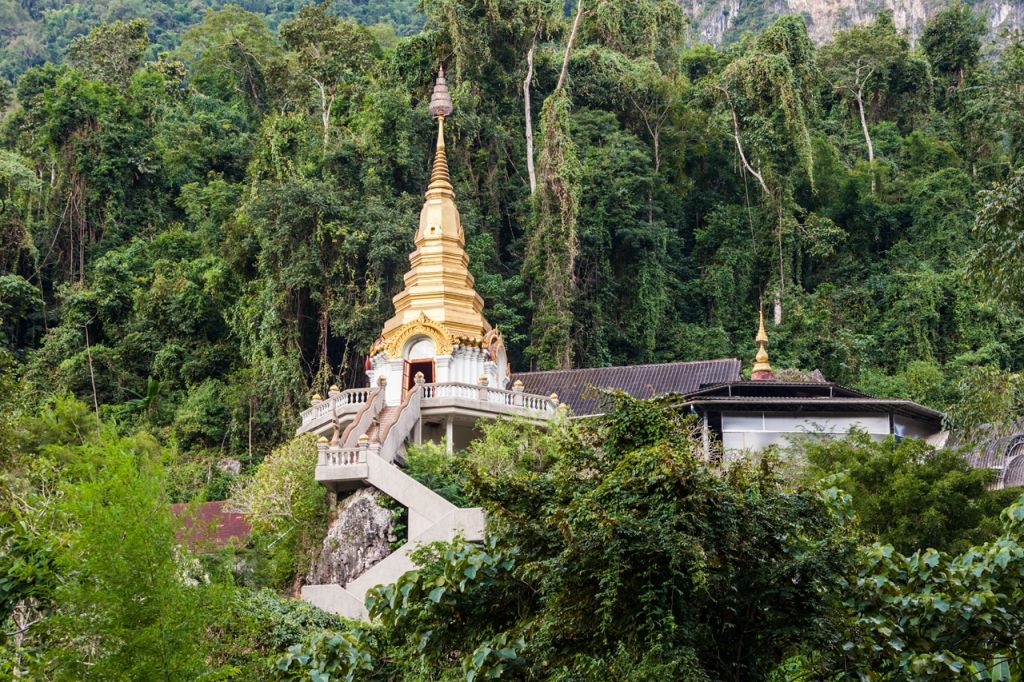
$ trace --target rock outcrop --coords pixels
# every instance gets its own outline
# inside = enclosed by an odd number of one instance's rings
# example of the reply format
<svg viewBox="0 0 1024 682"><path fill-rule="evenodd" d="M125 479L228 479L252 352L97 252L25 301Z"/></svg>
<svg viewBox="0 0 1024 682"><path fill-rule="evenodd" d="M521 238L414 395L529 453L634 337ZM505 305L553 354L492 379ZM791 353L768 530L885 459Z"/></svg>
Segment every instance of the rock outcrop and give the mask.
<svg viewBox="0 0 1024 682"><path fill-rule="evenodd" d="M779 15L796 14L804 16L812 39L819 43L829 41L835 31L872 21L880 10L891 10L896 28L908 34L915 43L927 20L951 2L945 0L679 0L681 4L691 17L690 42L706 42L716 45L732 42L745 30L761 30ZM975 11L985 16L989 31L988 40L999 41L1001 31L1024 28L1024 3L1020 0L981 0L969 3Z"/></svg>
<svg viewBox="0 0 1024 682"><path fill-rule="evenodd" d="M375 488L369 487L357 490L339 503L335 518L329 528L320 553L314 561L306 580L307 584L347 584L393 552L391 545L396 539L391 509L383 506L382 499L387 497Z"/></svg>

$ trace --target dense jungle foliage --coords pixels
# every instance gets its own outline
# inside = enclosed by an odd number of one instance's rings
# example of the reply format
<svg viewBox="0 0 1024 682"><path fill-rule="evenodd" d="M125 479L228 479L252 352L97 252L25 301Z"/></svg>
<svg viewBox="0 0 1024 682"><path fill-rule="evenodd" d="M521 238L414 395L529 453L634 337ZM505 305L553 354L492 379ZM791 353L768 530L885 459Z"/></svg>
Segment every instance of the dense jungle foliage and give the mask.
<svg viewBox="0 0 1024 682"><path fill-rule="evenodd" d="M837 486L848 483L837 476L798 489L786 484L772 460L738 464L724 475L702 463L693 425L666 406L619 397L601 422L566 422L545 433L525 425L495 423L456 463L465 496L488 509L490 539L483 545L436 545L420 551L421 569L372 591L367 603L380 625L322 633L289 650L276 664L288 679L337 679L472 680L485 679L546 680L869 680L1017 679L1024 669L1021 649L1024 498L1008 507L985 542L951 555L931 549L902 555L890 545L871 544L855 523L853 500ZM878 445L859 443L865 460L881 458L898 446L892 441ZM929 518L923 504L903 517Z"/></svg>
<svg viewBox="0 0 1024 682"><path fill-rule="evenodd" d="M694 423L666 403L614 397L605 418L585 421L559 419L548 431L512 422L494 422L467 451L440 458L428 452L410 460L409 472L466 503L484 505L490 520L486 543L432 545L417 551L422 568L370 593L375 626L347 622L280 595L293 574L309 566L310 537L323 532L324 496L313 478L308 437L275 449L238 495L254 526L252 549L191 552L175 543L174 521L166 501L168 450L145 431L126 436L98 420L88 404L72 398L55 399L35 415L19 403L9 372L0 391L4 461L0 489L0 677L31 680L609 680L873 680L1018 679L1024 668L1020 639L1024 618L1024 496L999 514L996 497L977 490L943 508L948 552L918 546L912 520L927 526L942 503L929 497L900 499L898 518L871 514L893 491L858 488L856 471L802 482L785 478L773 457L738 463L724 471L703 461ZM860 463L899 463L898 490L920 485L965 492L962 463L912 441L854 442L818 445L812 460L825 469L857 449ZM876 535L914 548L906 553L872 541Z"/></svg>
<svg viewBox="0 0 1024 682"><path fill-rule="evenodd" d="M207 10L219 10L231 4L260 15L271 28L277 28L281 22L292 18L305 5L316 4L311 0L242 0L232 3L222 0L91 0L87 2L72 0L0 0L0 76L12 80L29 68L45 63L63 61L73 40L104 23L139 18L148 20L151 40L147 55L154 58L162 52L176 48L180 43L181 33L189 27L200 22ZM335 0L331 9L336 15L352 18L380 33L385 38L416 33L423 27L425 17L418 9L417 0Z"/></svg>
<svg viewBox="0 0 1024 682"><path fill-rule="evenodd" d="M872 393L911 398L943 410L961 433L1019 416L1024 402L1024 39L1014 35L994 60L981 59L983 24L961 3L935 16L915 47L886 16L815 47L799 17L786 17L724 49L684 43L686 16L674 0L429 0L409 4L329 3L60 3L0 2L0 87L0 674L45 679L474 679L943 679L1015 679L1022 674L1024 508L957 457L913 441L808 445L800 477L767 460L724 473L697 461L686 422L656 405L621 401L606 420L539 433L502 424L456 461L422 452L410 471L446 494L487 507L495 529L486 546L456 544L423 552L424 568L374 596L379 628L356 627L279 596L299 580L327 524L323 493L312 478L309 442L288 439L311 392L362 382L363 358L399 291L429 171L435 129L425 107L439 63L446 69L456 110L447 122L448 154L476 282L519 370L752 356L757 308L768 311L773 365L811 370ZM254 523L250 549L195 556L177 545L168 502L225 498L231 489ZM220 463L234 459L243 465L239 482Z"/></svg>

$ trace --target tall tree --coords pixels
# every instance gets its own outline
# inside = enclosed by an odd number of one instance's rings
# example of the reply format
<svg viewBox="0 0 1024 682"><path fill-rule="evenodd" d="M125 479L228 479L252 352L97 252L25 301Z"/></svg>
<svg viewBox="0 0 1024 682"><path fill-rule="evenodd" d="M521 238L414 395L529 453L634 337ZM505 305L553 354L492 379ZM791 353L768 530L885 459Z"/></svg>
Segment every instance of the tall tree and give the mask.
<svg viewBox="0 0 1024 682"><path fill-rule="evenodd" d="M957 0L929 20L921 37L921 43L934 70L951 85L958 88L963 85L968 75L978 63L980 55L981 39L986 30L984 22L981 17L972 11L971 7L961 0Z"/></svg>
<svg viewBox="0 0 1024 682"><path fill-rule="evenodd" d="M573 366L573 310L576 286L575 262L579 247L576 226L579 197L579 163L570 128L571 101L566 91L570 59L580 25L585 15L584 0L578 0L574 19L565 44L560 72L554 91L545 100L541 114L543 146L540 161L540 190L534 198L532 223L524 266L531 285L536 309L532 326L531 354L542 369L563 369Z"/></svg>
<svg viewBox="0 0 1024 682"><path fill-rule="evenodd" d="M749 42L746 50L713 78L708 79L707 86L725 116L741 165L741 173L747 173L757 181L766 202L777 218L775 231L778 257L778 278L775 299L775 322L782 322L782 300L785 292L787 261L784 244L784 234L792 219L792 170L805 176L813 186L813 159L810 133L811 119L817 107L816 84L819 75L814 47L809 38L803 18L786 17L778 20L762 34Z"/></svg>
<svg viewBox="0 0 1024 682"><path fill-rule="evenodd" d="M874 146L869 131L869 106L885 98L890 72L900 59L904 59L908 51L908 42L896 32L891 12L882 12L871 25L856 27L839 32L832 43L820 49L820 58L825 76L839 94L855 103L867 150L872 194L876 191L875 158Z"/></svg>
<svg viewBox="0 0 1024 682"><path fill-rule="evenodd" d="M181 45L173 54L188 65L193 86L205 94L227 100L237 96L243 99L254 114L266 111L273 97L272 86L275 75L279 75L283 54L272 33L259 15L246 11L235 5L229 5L220 10L208 12L200 23L183 33Z"/></svg>
<svg viewBox="0 0 1024 682"><path fill-rule="evenodd" d="M363 77L381 51L371 33L351 20L342 19L328 11L332 0L325 0L319 4L304 6L295 18L282 25L280 33L285 46L294 53L295 69L299 77L312 83L315 87L319 102L323 153L327 152L330 135L332 112L339 96L357 80Z"/></svg>
<svg viewBox="0 0 1024 682"><path fill-rule="evenodd" d="M129 81L140 64L150 43L147 32L148 22L142 19L134 19L126 22L120 21L109 24L102 25L90 31L88 35L77 38L71 43L68 54L68 61L90 78L97 79L109 84L124 87Z"/></svg>

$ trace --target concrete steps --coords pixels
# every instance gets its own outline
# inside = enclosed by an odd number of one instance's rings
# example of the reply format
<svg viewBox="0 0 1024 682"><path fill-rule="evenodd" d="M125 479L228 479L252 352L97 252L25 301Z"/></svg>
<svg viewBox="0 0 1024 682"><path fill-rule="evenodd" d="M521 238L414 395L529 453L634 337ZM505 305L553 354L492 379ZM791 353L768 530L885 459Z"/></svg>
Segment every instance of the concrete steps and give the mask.
<svg viewBox="0 0 1024 682"><path fill-rule="evenodd" d="M366 593L374 586L395 582L403 573L416 568L409 555L418 547L436 541L447 542L460 535L469 541L482 541L484 534L484 511L479 508L459 508L410 476L392 462L397 454L371 450L365 451L366 475L359 482L376 488L401 504L408 509L408 539L406 543L362 574L343 586L336 584L303 586L302 598L322 609L353 619L368 620L365 604ZM380 443L379 436L387 437L387 431L399 417L403 408L396 406L387 406L380 411L377 421L366 431L372 442ZM403 447L402 443L409 434L402 434L397 448ZM407 405L404 409L418 409L418 401L415 406ZM386 438L390 442L394 444L395 438Z"/></svg>
<svg viewBox="0 0 1024 682"><path fill-rule="evenodd" d="M400 406L385 406L379 413L376 421L367 432L370 443L379 443L383 437L398 418L400 411Z"/></svg>

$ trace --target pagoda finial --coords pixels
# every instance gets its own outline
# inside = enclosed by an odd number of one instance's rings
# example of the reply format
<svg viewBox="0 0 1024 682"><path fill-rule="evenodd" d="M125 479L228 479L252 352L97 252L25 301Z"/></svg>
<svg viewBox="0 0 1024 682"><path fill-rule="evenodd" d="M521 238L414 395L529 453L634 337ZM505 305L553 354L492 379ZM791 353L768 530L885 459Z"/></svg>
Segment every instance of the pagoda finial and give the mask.
<svg viewBox="0 0 1024 682"><path fill-rule="evenodd" d="M768 337L764 323L763 307L759 312L759 328L755 339L758 346L751 376L752 380L772 380L775 378L769 361L769 357L766 348L768 341Z"/></svg>
<svg viewBox="0 0 1024 682"><path fill-rule="evenodd" d="M430 183L427 192L427 197L442 195L446 195L454 198L453 188L451 184L446 154L444 136L444 119L453 112L453 107L442 67L440 67L429 105L429 111L438 120L438 131L436 147Z"/></svg>
<svg viewBox="0 0 1024 682"><path fill-rule="evenodd" d="M430 113L435 117L442 118L451 115L453 111L453 106L444 74L443 66L439 68L438 75L436 79L429 106Z"/></svg>

